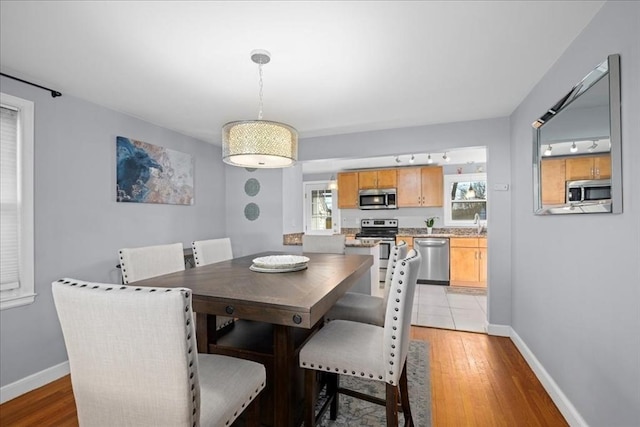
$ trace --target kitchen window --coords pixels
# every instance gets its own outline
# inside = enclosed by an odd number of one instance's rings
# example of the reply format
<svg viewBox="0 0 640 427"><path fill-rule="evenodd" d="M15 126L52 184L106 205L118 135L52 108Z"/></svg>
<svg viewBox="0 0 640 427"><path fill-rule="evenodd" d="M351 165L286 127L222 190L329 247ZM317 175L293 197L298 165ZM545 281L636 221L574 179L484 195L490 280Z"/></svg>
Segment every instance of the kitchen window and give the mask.
<svg viewBox="0 0 640 427"><path fill-rule="evenodd" d="M304 221L306 234L326 234L328 235L340 232L339 221L339 210L337 207L337 191L329 188L329 181L304 182Z"/></svg>
<svg viewBox="0 0 640 427"><path fill-rule="evenodd" d="M0 231L2 238L0 242L0 310L28 304L34 302L34 206L33 202L34 184L34 106L33 102L2 93L0 93Z"/></svg>
<svg viewBox="0 0 640 427"><path fill-rule="evenodd" d="M466 174L444 175L444 226L472 226L476 225L475 220L476 214L482 222L487 220L487 188L486 173L478 173L474 174Z"/></svg>

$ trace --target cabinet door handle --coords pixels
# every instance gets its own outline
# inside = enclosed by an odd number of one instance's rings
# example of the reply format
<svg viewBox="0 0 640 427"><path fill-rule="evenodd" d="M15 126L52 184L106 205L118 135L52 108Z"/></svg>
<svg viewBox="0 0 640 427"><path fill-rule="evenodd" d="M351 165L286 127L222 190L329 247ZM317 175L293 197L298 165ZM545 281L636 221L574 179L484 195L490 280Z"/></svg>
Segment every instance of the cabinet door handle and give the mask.
<svg viewBox="0 0 640 427"><path fill-rule="evenodd" d="M482 252L479 251L478 253L480 261L481 259L482 261Z"/></svg>
<svg viewBox="0 0 640 427"><path fill-rule="evenodd" d="M478 260L476 259L478 259L478 252L476 251L474 251L474 259Z"/></svg>

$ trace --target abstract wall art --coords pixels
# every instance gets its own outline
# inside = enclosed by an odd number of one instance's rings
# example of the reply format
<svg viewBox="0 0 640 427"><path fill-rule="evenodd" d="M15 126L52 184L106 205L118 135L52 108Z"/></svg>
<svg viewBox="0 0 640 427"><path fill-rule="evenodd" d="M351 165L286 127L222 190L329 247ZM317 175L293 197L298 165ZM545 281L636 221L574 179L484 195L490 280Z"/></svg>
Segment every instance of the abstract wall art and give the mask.
<svg viewBox="0 0 640 427"><path fill-rule="evenodd" d="M116 175L117 185L116 201L122 202L190 205L194 203L193 159L191 155L144 142L124 137L118 136L116 143Z"/></svg>

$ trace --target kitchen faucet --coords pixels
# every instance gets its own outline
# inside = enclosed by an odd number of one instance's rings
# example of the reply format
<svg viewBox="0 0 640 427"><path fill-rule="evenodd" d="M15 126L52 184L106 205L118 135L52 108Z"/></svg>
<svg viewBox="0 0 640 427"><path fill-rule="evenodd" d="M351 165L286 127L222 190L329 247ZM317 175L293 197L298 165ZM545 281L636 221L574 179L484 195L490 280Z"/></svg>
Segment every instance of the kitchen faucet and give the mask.
<svg viewBox="0 0 640 427"><path fill-rule="evenodd" d="M474 216L474 224L477 224L477 233L479 234L482 232L483 228L483 226L480 220L480 217L478 213L477 212Z"/></svg>

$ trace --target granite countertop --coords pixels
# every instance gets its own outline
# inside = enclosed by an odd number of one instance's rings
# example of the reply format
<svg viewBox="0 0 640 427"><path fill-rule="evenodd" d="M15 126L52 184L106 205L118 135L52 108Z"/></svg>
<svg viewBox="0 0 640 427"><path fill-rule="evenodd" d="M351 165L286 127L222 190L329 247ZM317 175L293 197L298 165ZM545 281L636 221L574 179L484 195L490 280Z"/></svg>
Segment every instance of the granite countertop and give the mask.
<svg viewBox="0 0 640 427"><path fill-rule="evenodd" d="M345 242L345 246L348 247L374 247L378 245L379 243L378 241L370 242L372 241L367 241L365 242L360 240L354 239L347 239Z"/></svg>
<svg viewBox="0 0 640 427"><path fill-rule="evenodd" d="M479 235L475 227L460 228L434 228L432 235L427 233L426 228L403 228L399 229L398 236L417 238L426 238L430 237L441 238L449 238L453 237L460 238L468 238L487 237L487 232L485 228ZM302 233L292 233L283 235L283 245L290 246L302 246ZM375 247L379 242L363 242L349 237L346 241L346 247ZM343 234L352 235L357 233L360 229L342 229Z"/></svg>
<svg viewBox="0 0 640 427"><path fill-rule="evenodd" d="M404 236L416 238L438 237L442 238L459 237L466 238L487 237L487 231L485 228L480 234L475 227L467 227L465 228L459 227L457 228L434 228L433 233L432 234L428 234L425 228L409 228L399 229L398 236Z"/></svg>

